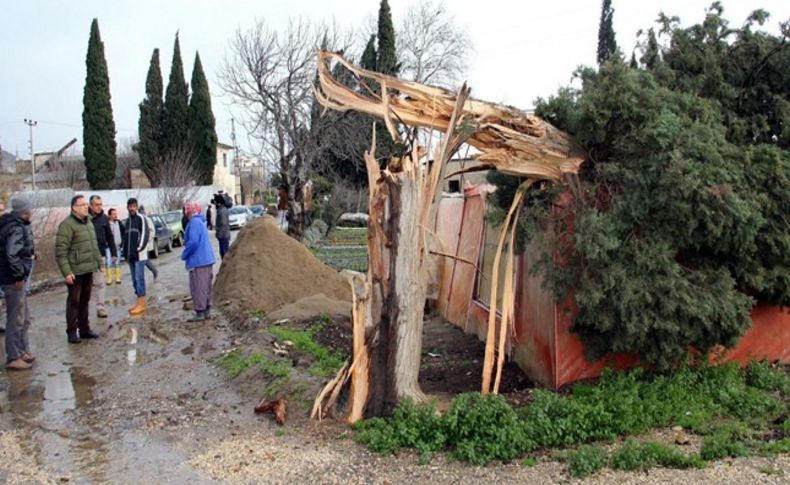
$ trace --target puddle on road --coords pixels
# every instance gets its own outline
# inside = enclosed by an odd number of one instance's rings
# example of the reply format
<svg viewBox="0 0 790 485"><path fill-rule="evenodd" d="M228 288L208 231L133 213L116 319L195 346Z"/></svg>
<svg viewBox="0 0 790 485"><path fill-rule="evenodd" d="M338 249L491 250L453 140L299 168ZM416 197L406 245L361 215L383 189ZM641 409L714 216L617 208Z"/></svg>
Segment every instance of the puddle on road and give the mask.
<svg viewBox="0 0 790 485"><path fill-rule="evenodd" d="M127 360L129 365L131 366L135 364L137 360L137 349L133 348L127 351ZM136 328L132 327L130 330L130 334L129 345L136 345L138 338L138 333Z"/></svg>

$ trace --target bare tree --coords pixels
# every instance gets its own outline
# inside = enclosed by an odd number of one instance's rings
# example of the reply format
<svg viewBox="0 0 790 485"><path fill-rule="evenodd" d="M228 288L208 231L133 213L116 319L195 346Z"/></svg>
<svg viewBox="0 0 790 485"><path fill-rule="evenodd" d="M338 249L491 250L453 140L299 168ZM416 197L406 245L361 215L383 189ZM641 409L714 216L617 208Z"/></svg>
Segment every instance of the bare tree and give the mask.
<svg viewBox="0 0 790 485"><path fill-rule="evenodd" d="M115 188L127 188L131 187L131 169L140 168L140 162L138 153L133 149L137 143L137 137L127 137L120 140L118 150L116 169L115 184Z"/></svg>
<svg viewBox="0 0 790 485"><path fill-rule="evenodd" d="M468 57L473 50L471 39L466 30L458 26L442 1L423 0L409 9L404 17L397 35L397 46L398 58L401 64L401 77L421 83L436 85L453 89L457 87L466 75Z"/></svg>
<svg viewBox="0 0 790 485"><path fill-rule="evenodd" d="M351 37L333 25L314 26L302 20L292 20L284 31L279 32L270 28L259 19L253 27L245 31L239 29L230 43L229 52L219 74L221 88L244 113L242 123L250 134L261 143L264 162L276 165L280 173L282 187L288 194L289 235L300 240L304 232L306 187L309 169L322 150L319 140L322 127L329 126L331 119L316 116L314 106L313 83L316 71L315 52L319 46L332 50L343 49L351 44Z"/></svg>
<svg viewBox="0 0 790 485"><path fill-rule="evenodd" d="M180 210L187 201L194 199L198 189L194 184L199 175L194 156L188 148L181 146L171 151L164 159L160 171L160 184L157 190L158 206L161 211Z"/></svg>

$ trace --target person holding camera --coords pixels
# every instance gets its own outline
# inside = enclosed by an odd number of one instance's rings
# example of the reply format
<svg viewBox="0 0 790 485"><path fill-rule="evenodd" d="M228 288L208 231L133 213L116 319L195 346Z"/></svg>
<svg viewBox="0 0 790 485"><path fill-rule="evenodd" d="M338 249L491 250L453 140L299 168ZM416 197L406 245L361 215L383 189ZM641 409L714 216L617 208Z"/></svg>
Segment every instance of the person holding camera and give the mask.
<svg viewBox="0 0 790 485"><path fill-rule="evenodd" d="M219 243L220 256L223 260L225 255L228 252L230 243L230 230L228 209L233 206L229 196L221 191L214 196L214 202L216 214L215 219L215 235Z"/></svg>

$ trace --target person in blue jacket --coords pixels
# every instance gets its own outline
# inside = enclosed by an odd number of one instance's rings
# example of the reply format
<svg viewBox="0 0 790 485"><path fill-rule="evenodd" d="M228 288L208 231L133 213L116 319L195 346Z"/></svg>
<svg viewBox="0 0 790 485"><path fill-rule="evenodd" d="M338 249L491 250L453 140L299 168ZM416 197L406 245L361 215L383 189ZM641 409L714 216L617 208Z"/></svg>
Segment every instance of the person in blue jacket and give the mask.
<svg viewBox="0 0 790 485"><path fill-rule="evenodd" d="M188 220L185 232L185 239L181 259L185 261L186 268L189 272L190 289L193 305L196 315L187 321L192 322L199 322L210 318L213 271L213 266L216 260L209 238L206 221L199 203L195 202L188 202L183 209Z"/></svg>

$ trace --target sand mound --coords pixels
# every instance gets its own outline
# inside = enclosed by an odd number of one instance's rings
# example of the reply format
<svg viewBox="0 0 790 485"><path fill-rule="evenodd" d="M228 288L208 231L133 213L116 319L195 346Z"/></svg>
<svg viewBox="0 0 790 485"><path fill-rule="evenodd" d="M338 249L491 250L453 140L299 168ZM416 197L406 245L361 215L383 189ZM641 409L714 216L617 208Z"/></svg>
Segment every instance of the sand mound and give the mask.
<svg viewBox="0 0 790 485"><path fill-rule="evenodd" d="M215 300L218 304L227 301L235 303L248 310L260 310L267 315L287 305L291 311L305 313L309 310L313 312L304 319L322 313L337 314L342 305L348 305L346 314L350 314L351 289L345 277L316 259L308 249L282 232L271 217L260 217L242 230L222 263L214 288ZM279 318L298 318L278 311Z"/></svg>
<svg viewBox="0 0 790 485"><path fill-rule="evenodd" d="M351 315L352 306L350 301L344 301L330 298L322 293L303 298L295 302L287 304L268 314L268 317L274 320L289 318L294 319L307 319L317 317L324 314L334 317L339 316L347 317Z"/></svg>

